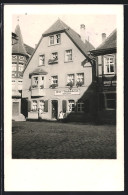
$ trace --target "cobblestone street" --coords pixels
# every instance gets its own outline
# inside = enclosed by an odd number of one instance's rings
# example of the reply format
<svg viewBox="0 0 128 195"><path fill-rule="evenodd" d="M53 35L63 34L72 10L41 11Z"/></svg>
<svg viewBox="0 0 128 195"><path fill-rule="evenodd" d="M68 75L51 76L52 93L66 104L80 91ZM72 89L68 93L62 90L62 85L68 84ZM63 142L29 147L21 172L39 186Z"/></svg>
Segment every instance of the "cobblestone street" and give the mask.
<svg viewBox="0 0 128 195"><path fill-rule="evenodd" d="M113 125L95 125L72 123L45 122L32 122L29 121L25 122L12 122L12 158L21 159L112 159L116 158L116 127Z"/></svg>

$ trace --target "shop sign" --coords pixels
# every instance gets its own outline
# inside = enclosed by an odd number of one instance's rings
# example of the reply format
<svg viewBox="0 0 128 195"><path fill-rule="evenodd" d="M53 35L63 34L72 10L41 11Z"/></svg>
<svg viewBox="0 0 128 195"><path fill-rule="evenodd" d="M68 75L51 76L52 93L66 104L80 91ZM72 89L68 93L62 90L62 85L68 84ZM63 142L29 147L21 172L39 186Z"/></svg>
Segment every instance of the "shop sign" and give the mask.
<svg viewBox="0 0 128 195"><path fill-rule="evenodd" d="M72 90L68 89L66 90L57 90L55 91L55 95L79 95L80 94L80 90L78 89L70 89Z"/></svg>

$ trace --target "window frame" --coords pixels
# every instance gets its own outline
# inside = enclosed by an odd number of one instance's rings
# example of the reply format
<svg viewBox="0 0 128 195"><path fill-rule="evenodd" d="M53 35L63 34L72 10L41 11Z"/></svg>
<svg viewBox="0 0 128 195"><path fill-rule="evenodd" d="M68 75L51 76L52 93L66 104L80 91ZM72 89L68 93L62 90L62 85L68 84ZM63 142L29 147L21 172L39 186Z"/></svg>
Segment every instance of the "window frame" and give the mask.
<svg viewBox="0 0 128 195"><path fill-rule="evenodd" d="M80 72L82 73L76 73L76 86L83 86L85 82L84 73L85 72ZM83 75L83 79L82 77L83 81L78 81L78 74L81 75L79 74ZM80 77L79 79L81 79Z"/></svg>
<svg viewBox="0 0 128 195"><path fill-rule="evenodd" d="M73 54L72 49L67 49L66 51L65 49L64 57L64 61L65 63L70 62L74 61L73 60ZM71 51L71 54L66 53L69 51ZM71 55L71 59L69 59L69 55ZM68 59L66 59L67 56Z"/></svg>
<svg viewBox="0 0 128 195"><path fill-rule="evenodd" d="M38 62L38 66L45 66L45 54L39 54ZM40 58L40 57L44 57L42 61ZM40 63L41 62L43 63Z"/></svg>
<svg viewBox="0 0 128 195"><path fill-rule="evenodd" d="M76 104L75 100L71 99L69 99L68 102L68 112L75 112L75 109ZM75 102L73 103L69 102L71 101ZM70 104L71 106L71 111L70 108ZM74 105L74 109L73 106L72 105ZM72 110L73 108L74 110Z"/></svg>
<svg viewBox="0 0 128 195"><path fill-rule="evenodd" d="M38 111L38 101L37 100L32 100L32 104L31 109L33 111ZM37 109L33 109L33 105L34 101L36 102L36 106L35 104L36 108Z"/></svg>
<svg viewBox="0 0 128 195"><path fill-rule="evenodd" d="M79 112L79 113L81 112L82 113L84 112L85 109L85 103L83 101L79 101L77 102L77 112ZM80 105L79 109L80 108L80 110L78 110L78 106ZM81 105L83 105L81 106ZM84 106L82 107L82 106Z"/></svg>
<svg viewBox="0 0 128 195"><path fill-rule="evenodd" d="M104 55L103 57L103 60L104 64L103 62L104 66L104 75L109 74L107 75L115 74L115 55L110 55L112 54L108 55ZM112 64L113 66L114 71L112 72L110 72L111 66ZM113 58L113 63L110 62L110 58ZM107 61L109 58L109 62L107 65ZM108 69L109 69L109 72L105 71Z"/></svg>
<svg viewBox="0 0 128 195"><path fill-rule="evenodd" d="M60 44L61 42L61 34L59 33L52 35L49 36L49 46L56 45ZM53 40L50 39L53 37ZM59 38L57 38L58 35ZM58 40L59 40L59 41L58 42Z"/></svg>
<svg viewBox="0 0 128 195"><path fill-rule="evenodd" d="M67 81L66 85L69 86L70 86L70 82L71 83L73 87L75 84L75 74L73 73L69 73L71 74L67 74ZM69 82L68 81L68 76L71 75L69 76L73 75L73 81L72 83L71 78Z"/></svg>

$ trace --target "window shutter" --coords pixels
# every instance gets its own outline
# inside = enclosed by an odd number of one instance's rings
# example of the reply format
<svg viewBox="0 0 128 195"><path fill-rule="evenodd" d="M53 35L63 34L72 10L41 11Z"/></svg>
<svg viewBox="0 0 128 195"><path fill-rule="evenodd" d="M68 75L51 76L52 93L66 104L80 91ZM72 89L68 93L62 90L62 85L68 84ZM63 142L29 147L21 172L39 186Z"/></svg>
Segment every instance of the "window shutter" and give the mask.
<svg viewBox="0 0 128 195"><path fill-rule="evenodd" d="M48 112L48 100L46 100L44 104L44 112Z"/></svg>
<svg viewBox="0 0 128 195"><path fill-rule="evenodd" d="M31 110L31 101L28 100L28 112L32 111Z"/></svg>
<svg viewBox="0 0 128 195"><path fill-rule="evenodd" d="M62 109L63 113L67 113L66 112L67 108L66 110L67 104L66 100L63 100L62 103Z"/></svg>

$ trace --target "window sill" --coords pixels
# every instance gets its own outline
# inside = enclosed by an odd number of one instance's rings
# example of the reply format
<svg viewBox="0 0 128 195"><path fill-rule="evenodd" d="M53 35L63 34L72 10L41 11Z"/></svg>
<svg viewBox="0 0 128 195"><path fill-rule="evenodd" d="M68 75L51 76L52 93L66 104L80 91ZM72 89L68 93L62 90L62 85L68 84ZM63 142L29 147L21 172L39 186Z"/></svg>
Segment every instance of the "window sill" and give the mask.
<svg viewBox="0 0 128 195"><path fill-rule="evenodd" d="M54 44L49 44L48 47L59 45L62 43L56 43Z"/></svg>
<svg viewBox="0 0 128 195"><path fill-rule="evenodd" d="M45 66L45 64L41 65L38 65L38 67Z"/></svg>
<svg viewBox="0 0 128 195"><path fill-rule="evenodd" d="M64 63L69 63L74 61L72 60L68 61L64 61Z"/></svg>

